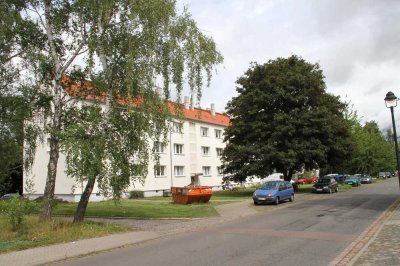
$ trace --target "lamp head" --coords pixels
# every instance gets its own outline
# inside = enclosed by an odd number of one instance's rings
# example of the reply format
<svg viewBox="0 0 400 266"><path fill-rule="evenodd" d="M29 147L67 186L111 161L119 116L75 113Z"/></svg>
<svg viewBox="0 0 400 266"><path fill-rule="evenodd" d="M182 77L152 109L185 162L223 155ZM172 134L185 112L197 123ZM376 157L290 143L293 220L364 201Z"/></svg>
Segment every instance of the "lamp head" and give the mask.
<svg viewBox="0 0 400 266"><path fill-rule="evenodd" d="M385 99L383 100L385 100L385 104L387 108L396 107L397 105L397 98L394 94L393 92L389 91L386 95Z"/></svg>

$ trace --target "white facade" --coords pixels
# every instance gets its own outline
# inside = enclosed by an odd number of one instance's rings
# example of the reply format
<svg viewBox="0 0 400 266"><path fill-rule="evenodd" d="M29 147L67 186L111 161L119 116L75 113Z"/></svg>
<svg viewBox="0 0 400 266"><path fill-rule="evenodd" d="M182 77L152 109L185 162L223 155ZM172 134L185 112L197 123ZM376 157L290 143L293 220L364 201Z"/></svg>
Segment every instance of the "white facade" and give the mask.
<svg viewBox="0 0 400 266"><path fill-rule="evenodd" d="M212 186L215 189L220 189L223 176L220 172L219 168L221 165L220 154L225 145L223 142L223 133L229 119L226 115L214 113L213 106L211 111L206 111L197 109L191 110L185 106L184 114L192 112L200 112L208 118L202 120L202 115L196 116L190 115L183 121L177 121L172 123L180 123L172 127L174 130L169 135L168 144L163 147L159 145L155 151L159 153L160 157L159 163L160 167L155 170L156 162L150 160L148 168L148 174L145 180L144 184L135 183L126 191L137 190L144 191L145 196L162 196L164 192L170 191L171 186L180 187L188 185L193 181L191 176L198 175L198 185ZM55 191L55 196L66 200L75 202L79 201L81 194L83 191L85 184L76 184L73 178L67 176L65 172L65 155L60 153L57 170L57 175ZM49 147L47 143L43 143L43 145L38 146L34 163L30 172L24 174L24 179L32 179L35 185L35 193L30 196L37 197L43 195L47 176L47 168L49 157ZM90 201L96 201L104 199L98 192L97 186L95 186Z"/></svg>

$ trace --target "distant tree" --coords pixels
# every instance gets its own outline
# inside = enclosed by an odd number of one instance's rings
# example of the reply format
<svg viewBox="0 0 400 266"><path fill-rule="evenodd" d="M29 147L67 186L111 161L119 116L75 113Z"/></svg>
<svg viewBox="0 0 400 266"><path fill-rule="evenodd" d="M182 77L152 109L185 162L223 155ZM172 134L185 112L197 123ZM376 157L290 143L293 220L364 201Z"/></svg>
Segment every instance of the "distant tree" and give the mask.
<svg viewBox="0 0 400 266"><path fill-rule="evenodd" d="M31 91L40 96L42 105L35 110L36 122L44 125L38 136L49 141L49 160L41 219L50 219L56 181L58 161L61 149L67 154L67 172L78 181L86 184L84 191L78 206L74 221L82 222L89 198L96 182L104 195L119 198L130 182L143 181L139 176L145 176L149 157L149 139L163 139L167 130L165 122L169 115L168 101L172 90L176 89L179 101L184 84L188 84L192 94L200 98L203 84L209 85L214 66L223 60L213 40L202 33L185 7L179 15L173 0L130 1L126 0L42 1L24 1L19 11L20 16L36 30L42 34L29 50L22 49L22 61L29 66L27 77L31 78ZM163 83L163 98L154 92L156 78ZM33 147L27 155L34 155L34 145L28 145L24 148ZM77 63L82 67L73 67ZM89 103L82 106L82 102Z"/></svg>
<svg viewBox="0 0 400 266"><path fill-rule="evenodd" d="M231 173L231 178L237 181L242 181L251 176L263 177L275 170L284 174L285 180L289 180L294 172L303 168L310 169L321 167L327 164L336 165L342 162L351 152L350 137L347 124L343 114L346 106L337 97L327 93L323 74L318 64L311 64L297 56L292 56L288 58L279 58L262 65L255 64L241 77L237 80L239 96L235 97L228 103L227 112L231 117L231 126L226 129L224 141L227 145L223 152L224 169L226 173Z"/></svg>
<svg viewBox="0 0 400 266"><path fill-rule="evenodd" d="M396 165L393 140L387 139L388 134L391 134L391 131L387 131L385 137L375 121L370 121L362 125L359 122L352 131L352 137L354 145L354 151L350 160L345 163L345 171L351 173L366 173L376 175L381 171L391 171L395 169Z"/></svg>

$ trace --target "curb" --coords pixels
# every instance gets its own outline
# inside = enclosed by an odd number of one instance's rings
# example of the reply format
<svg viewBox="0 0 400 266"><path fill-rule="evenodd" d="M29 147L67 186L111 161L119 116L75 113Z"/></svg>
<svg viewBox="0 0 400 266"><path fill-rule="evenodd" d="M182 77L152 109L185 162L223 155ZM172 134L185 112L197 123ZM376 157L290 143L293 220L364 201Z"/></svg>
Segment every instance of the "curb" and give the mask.
<svg viewBox="0 0 400 266"><path fill-rule="evenodd" d="M329 264L329 266L340 266L353 265L356 261L363 253L363 252L370 244L374 240L378 234L382 230L385 221L389 219L393 212L400 204L400 199L398 199L388 207L380 216L359 235L344 251Z"/></svg>

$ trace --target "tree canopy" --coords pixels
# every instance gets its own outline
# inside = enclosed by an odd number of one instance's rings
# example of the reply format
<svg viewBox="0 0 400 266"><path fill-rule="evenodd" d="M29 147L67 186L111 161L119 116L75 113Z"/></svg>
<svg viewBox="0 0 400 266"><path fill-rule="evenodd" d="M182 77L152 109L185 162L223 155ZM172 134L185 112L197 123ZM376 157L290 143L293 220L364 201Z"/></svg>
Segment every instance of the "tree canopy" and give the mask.
<svg viewBox="0 0 400 266"><path fill-rule="evenodd" d="M342 162L351 153L351 141L347 123L343 115L346 105L337 97L327 93L323 74L318 64L311 64L296 55L286 58L277 58L262 65L255 63L237 81L237 91L239 95L231 100L227 106L227 112L231 117L231 126L226 129L225 136L226 147L223 153L224 171L230 174L231 178L237 181L242 181L251 176L265 177L274 171L282 172L286 180L290 179L293 173L303 168L312 169L329 164L334 165Z"/></svg>
<svg viewBox="0 0 400 266"><path fill-rule="evenodd" d="M386 136L380 131L376 121L369 121L362 125L358 120L352 127L351 134L354 145L354 150L351 159L345 162L343 171L347 173L367 173L372 175L376 175L380 172L392 172L396 168L395 147L393 139L393 134L390 129L386 132Z"/></svg>

